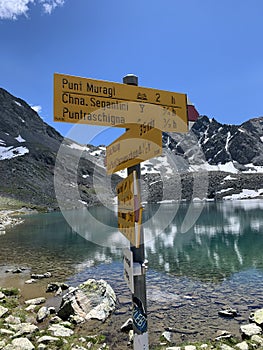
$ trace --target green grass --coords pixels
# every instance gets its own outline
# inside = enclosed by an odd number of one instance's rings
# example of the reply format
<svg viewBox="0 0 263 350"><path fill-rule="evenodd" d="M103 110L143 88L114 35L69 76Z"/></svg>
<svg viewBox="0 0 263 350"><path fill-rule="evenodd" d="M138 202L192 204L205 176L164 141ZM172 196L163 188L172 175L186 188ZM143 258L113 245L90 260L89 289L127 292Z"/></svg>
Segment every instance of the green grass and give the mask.
<svg viewBox="0 0 263 350"><path fill-rule="evenodd" d="M11 210L11 209L15 210L19 209L23 207L26 207L27 205L26 203L12 198L1 195L0 196L0 210Z"/></svg>
<svg viewBox="0 0 263 350"><path fill-rule="evenodd" d="M0 288L0 291L6 296L19 296L20 294L20 290L17 288Z"/></svg>

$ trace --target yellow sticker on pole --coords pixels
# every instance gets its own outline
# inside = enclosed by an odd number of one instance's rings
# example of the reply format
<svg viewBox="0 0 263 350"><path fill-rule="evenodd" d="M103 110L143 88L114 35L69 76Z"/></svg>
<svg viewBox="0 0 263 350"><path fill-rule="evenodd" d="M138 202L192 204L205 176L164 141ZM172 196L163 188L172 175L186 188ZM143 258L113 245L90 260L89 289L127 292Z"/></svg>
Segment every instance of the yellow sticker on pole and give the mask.
<svg viewBox="0 0 263 350"><path fill-rule="evenodd" d="M158 156L162 154L162 131L153 127L148 124L131 124L129 130L127 131L112 143L106 148L106 157L107 173L110 174L138 164L144 161Z"/></svg>
<svg viewBox="0 0 263 350"><path fill-rule="evenodd" d="M142 221L142 211L140 195L138 180L136 172L134 171L126 178L119 183L116 188L117 192L118 200L118 228L124 235L135 247L139 247L140 243L140 237Z"/></svg>

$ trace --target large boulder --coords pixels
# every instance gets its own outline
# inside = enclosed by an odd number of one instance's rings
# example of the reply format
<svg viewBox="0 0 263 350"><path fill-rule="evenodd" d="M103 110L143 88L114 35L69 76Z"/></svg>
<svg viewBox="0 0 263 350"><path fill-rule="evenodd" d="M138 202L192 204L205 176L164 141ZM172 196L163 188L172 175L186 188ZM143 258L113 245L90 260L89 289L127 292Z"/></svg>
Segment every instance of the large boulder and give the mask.
<svg viewBox="0 0 263 350"><path fill-rule="evenodd" d="M242 324L240 328L242 335L243 338L248 338L254 336L252 335L257 335L262 334L262 329L254 323L250 323L252 324L243 325Z"/></svg>
<svg viewBox="0 0 263 350"><path fill-rule="evenodd" d="M29 339L25 338L15 338L17 339L13 339L11 344L8 345L3 349L8 350L34 350L35 348L33 344L31 343Z"/></svg>
<svg viewBox="0 0 263 350"><path fill-rule="evenodd" d="M9 308L6 308L0 305L0 318L4 316L6 313L7 315L8 309Z"/></svg>
<svg viewBox="0 0 263 350"><path fill-rule="evenodd" d="M255 323L259 326L263 327L263 309L259 309L257 310L253 313L251 313L250 318L251 321Z"/></svg>
<svg viewBox="0 0 263 350"><path fill-rule="evenodd" d="M83 320L96 319L101 321L105 321L114 310L116 306L116 296L112 288L106 281L102 280L89 279L85 282L76 288L71 288L67 294L63 296L61 305L59 310L57 314L61 319L66 320L73 316L80 316Z"/></svg>

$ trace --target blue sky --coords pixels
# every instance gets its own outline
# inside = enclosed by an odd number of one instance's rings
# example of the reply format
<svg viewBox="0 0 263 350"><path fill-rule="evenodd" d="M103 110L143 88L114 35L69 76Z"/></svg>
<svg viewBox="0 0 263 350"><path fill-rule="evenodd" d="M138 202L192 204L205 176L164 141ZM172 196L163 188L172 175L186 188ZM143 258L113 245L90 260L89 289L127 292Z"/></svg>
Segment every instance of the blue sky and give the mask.
<svg viewBox="0 0 263 350"><path fill-rule="evenodd" d="M222 123L239 124L251 118L263 115L263 47L262 43L263 25L263 0L257 0L136 0L130 1L126 0L0 0L0 86L34 106L40 106L40 116L65 136L72 128L72 124L53 123L53 73L59 73L117 82L122 82L122 78L129 73L137 74L140 86L185 93L195 105L199 112ZM112 128L102 134L94 143L108 143L118 135L121 130ZM82 127L83 135L78 140L85 143L98 133L99 128L86 125Z"/></svg>

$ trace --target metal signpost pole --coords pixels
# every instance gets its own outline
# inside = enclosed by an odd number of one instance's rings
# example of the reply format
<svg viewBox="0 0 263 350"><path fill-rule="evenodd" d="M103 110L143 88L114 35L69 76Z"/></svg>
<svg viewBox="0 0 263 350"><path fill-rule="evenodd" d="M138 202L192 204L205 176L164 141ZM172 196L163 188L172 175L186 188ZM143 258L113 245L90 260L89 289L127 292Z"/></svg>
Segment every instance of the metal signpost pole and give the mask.
<svg viewBox="0 0 263 350"><path fill-rule="evenodd" d="M143 227L141 227L140 239L140 243L137 248L131 244L130 248L133 254L133 262L141 265L141 274L134 274L134 292L132 296L133 306L133 315L132 313L134 336L134 350L149 350L148 339L148 333L147 310L146 287L146 274L145 257L144 236ZM128 75L123 78L123 83L125 84L138 86L138 77L134 75ZM137 175L138 180L140 179L141 171L140 164L127 168L128 176L135 171Z"/></svg>
<svg viewBox="0 0 263 350"><path fill-rule="evenodd" d="M146 267L144 240L144 234L142 226L142 210L140 200L139 181L141 173L140 162L156 157L162 153L162 131L175 132L187 132L187 98L186 94L172 92L147 88L138 87L138 77L134 75L128 75L123 78L123 84L54 73L54 121L61 122L79 123L104 126L125 127L127 131L106 148L107 173L112 174L117 171L127 168L128 177L119 183L117 187L118 197L118 228L131 242L130 249L124 250L124 277L132 292L133 310L134 350L149 350L147 315L146 288ZM116 109L118 113L111 112Z"/></svg>

